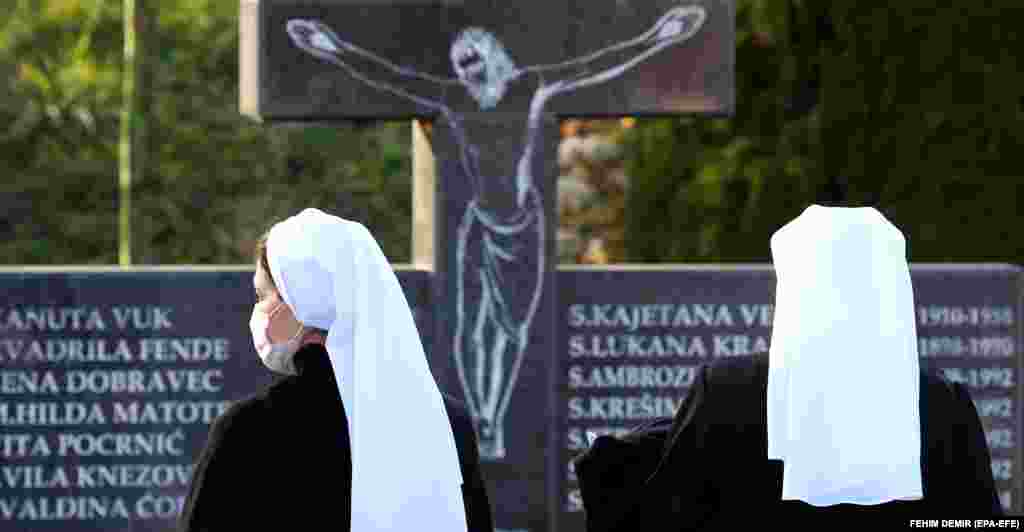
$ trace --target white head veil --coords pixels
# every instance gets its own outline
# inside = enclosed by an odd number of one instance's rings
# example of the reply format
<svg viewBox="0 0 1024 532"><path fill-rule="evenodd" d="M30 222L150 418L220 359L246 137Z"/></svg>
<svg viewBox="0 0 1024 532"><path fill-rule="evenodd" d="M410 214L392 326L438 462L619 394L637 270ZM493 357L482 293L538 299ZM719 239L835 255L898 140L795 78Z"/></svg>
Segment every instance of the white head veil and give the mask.
<svg viewBox="0 0 1024 532"><path fill-rule="evenodd" d="M351 531L358 532L431 529L463 532L467 529L461 488L462 481L455 441L441 395L430 371L416 326L399 281L375 239L363 225L310 208L272 227L267 245L271 273L280 294L302 324L328 330L326 346L346 411L352 451Z"/></svg>
<svg viewBox="0 0 1024 532"><path fill-rule="evenodd" d="M784 460L783 499L798 499L817 506L847 503L867 505L922 497L919 409L919 366L913 293L903 234L875 209L812 206L772 236L771 247L777 279L767 396L768 458Z"/></svg>

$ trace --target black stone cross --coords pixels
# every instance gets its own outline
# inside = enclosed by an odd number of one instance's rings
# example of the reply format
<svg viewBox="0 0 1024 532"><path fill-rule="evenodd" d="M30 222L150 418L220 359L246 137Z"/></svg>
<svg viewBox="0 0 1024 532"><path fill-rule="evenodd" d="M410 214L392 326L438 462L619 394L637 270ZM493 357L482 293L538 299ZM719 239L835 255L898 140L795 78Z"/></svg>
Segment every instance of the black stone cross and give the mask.
<svg viewBox="0 0 1024 532"><path fill-rule="evenodd" d="M240 103L243 114L265 122L321 122L416 119L433 121L432 145L439 180L434 250L435 308L431 364L443 390L464 399L475 419L497 526L501 529L554 530L563 505L557 488L565 476L559 459L565 444L561 382L563 352L557 340L555 288L555 154L558 117L649 116L679 114L729 115L734 105L733 8L731 0L540 0L527 2L411 0L242 0Z"/></svg>

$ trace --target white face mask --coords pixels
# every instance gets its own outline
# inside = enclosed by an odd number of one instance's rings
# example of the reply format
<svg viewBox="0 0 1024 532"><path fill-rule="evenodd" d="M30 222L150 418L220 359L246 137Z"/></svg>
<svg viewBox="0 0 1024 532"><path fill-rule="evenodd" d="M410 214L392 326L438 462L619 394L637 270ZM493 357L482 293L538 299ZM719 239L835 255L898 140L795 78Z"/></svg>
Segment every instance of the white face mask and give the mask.
<svg viewBox="0 0 1024 532"><path fill-rule="evenodd" d="M280 303L270 314L254 311L250 323L250 327L255 347L264 365L273 372L288 375L296 375L296 371L293 358L301 345L304 328L301 324L295 335L288 341L276 344L272 343L269 338L269 332L270 322L274 314L283 307L285 303Z"/></svg>

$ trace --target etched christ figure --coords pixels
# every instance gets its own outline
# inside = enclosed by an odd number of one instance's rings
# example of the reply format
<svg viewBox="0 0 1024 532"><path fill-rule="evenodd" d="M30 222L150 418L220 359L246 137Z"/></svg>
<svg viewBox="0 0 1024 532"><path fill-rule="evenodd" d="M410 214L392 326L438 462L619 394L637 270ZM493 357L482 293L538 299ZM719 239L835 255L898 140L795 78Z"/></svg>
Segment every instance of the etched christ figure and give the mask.
<svg viewBox="0 0 1024 532"><path fill-rule="evenodd" d="M459 164L472 189L472 198L467 204L458 229L456 263L457 292L454 355L457 373L477 426L481 458L497 461L506 455L502 424L529 341L530 326L542 293L545 268L545 223L542 199L533 181L546 104L554 97L613 80L659 52L693 37L704 25L708 13L699 5L681 5L668 10L651 28L637 36L574 59L554 64L519 67L496 35L475 26L460 31L449 51L454 77L438 77L396 64L341 38L333 29L318 20L294 19L287 21L287 31L294 44L304 51L343 70L349 76L376 89L410 101L439 115L447 124L459 149ZM510 150L492 135L473 135L472 127L482 127L477 120L472 123L452 110L444 96L454 90L466 90L482 111L493 111L514 83L530 83L534 87L526 119L522 147L516 146L518 157L513 163L502 155Z"/></svg>

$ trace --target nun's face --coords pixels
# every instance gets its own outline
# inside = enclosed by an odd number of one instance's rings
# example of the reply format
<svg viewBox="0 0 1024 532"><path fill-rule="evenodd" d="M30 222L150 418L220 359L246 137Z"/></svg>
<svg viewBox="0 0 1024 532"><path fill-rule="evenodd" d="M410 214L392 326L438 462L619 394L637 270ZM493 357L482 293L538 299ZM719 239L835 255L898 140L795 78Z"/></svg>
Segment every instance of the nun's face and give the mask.
<svg viewBox="0 0 1024 532"><path fill-rule="evenodd" d="M293 312L283 300L273 284L271 277L261 266L257 266L256 272L254 276L254 286L256 294L256 303L253 311L269 315L273 314L270 320L268 333L269 339L272 343L283 343L294 337L301 324L295 317Z"/></svg>

